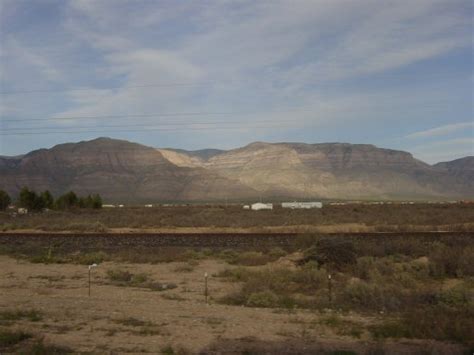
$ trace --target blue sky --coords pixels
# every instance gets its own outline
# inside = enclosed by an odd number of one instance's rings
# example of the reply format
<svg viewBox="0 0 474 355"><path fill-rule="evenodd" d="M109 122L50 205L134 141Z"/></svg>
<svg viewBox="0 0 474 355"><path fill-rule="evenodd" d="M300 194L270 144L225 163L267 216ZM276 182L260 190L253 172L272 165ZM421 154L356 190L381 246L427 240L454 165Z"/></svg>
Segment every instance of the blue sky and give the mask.
<svg viewBox="0 0 474 355"><path fill-rule="evenodd" d="M432 163L474 154L473 82L473 9L471 0L406 0L390 1L368 0L249 1L51 0L0 0L0 155L15 155L65 142L85 140L106 136L130 140L157 147L172 147L188 149L238 147L253 141L278 141L371 143L381 147L411 151L417 158Z"/></svg>

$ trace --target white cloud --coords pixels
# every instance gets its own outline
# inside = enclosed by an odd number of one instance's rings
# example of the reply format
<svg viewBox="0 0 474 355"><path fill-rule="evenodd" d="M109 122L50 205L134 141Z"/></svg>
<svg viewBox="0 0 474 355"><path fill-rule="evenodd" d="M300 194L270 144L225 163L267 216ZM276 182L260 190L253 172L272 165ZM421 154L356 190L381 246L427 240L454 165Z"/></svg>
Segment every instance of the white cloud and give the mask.
<svg viewBox="0 0 474 355"><path fill-rule="evenodd" d="M446 140L418 146L415 147L411 150L414 156L429 163L435 163L452 160L462 157L469 156L474 156L474 137L472 138L461 138Z"/></svg>
<svg viewBox="0 0 474 355"><path fill-rule="evenodd" d="M332 85L343 85L346 81L370 79L373 75L412 65L471 45L470 32L470 16L457 9L463 0L448 3L444 1L430 0L383 2L377 0L345 1L314 0L182 2L169 1L75 0L67 3L59 31L65 35L56 46L64 51L59 58L50 52L30 48L12 34L12 43L4 47L9 57L19 56L22 62L5 68L10 82L28 89L30 73L34 70L35 83L62 80L66 88L80 88L86 91L67 91L57 99L56 116L87 116L173 112L190 112L249 111L254 115L228 115L221 118L231 120L294 119L296 128L312 128L330 125L344 129L354 129L354 122L378 122L393 119L393 111L399 111L403 122L403 114L436 101L446 93L426 90L418 92L409 87L397 88L382 87L375 93L358 89L345 92L325 91ZM37 114L38 105L23 104L22 115ZM10 112L15 112L13 105L22 105L20 99L2 103L10 106ZM79 58L73 63L60 60L62 56ZM56 123L71 126L78 123L70 120ZM163 87L140 87L148 84L164 84ZM286 108L295 108L295 112L288 113ZM143 121L135 118L137 126ZM165 84L191 84L179 86ZM241 140L253 139L248 136Z"/></svg>
<svg viewBox="0 0 474 355"><path fill-rule="evenodd" d="M425 138L441 136L460 131L466 129L471 129L474 137L474 123L472 120L471 122L467 122L455 123L441 126L433 128L426 130L415 132L408 135L404 138L411 138L409 139L420 138Z"/></svg>

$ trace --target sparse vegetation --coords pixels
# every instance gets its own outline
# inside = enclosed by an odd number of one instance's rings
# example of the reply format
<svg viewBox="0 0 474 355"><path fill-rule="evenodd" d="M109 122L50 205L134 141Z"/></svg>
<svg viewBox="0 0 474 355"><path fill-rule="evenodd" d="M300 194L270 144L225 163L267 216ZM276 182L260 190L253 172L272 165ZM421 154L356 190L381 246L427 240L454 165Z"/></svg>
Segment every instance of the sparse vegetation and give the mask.
<svg viewBox="0 0 474 355"><path fill-rule="evenodd" d="M24 353L35 355L56 355L71 354L75 352L67 347L50 344L45 344L43 340L41 339L32 345L26 348Z"/></svg>
<svg viewBox="0 0 474 355"><path fill-rule="evenodd" d="M177 264L156 266L175 274L164 278L175 281L180 286L175 292L165 293L154 299L180 302L185 308L194 303L204 304L202 271L212 272L210 302L258 308L251 312L270 312L282 315L300 314L300 309L305 309L304 314L314 315L314 321L301 320L300 329L281 330L281 336L309 339L319 328L335 336L348 337L376 343L390 338L425 339L462 344L471 344L474 314L474 291L473 270L474 248L469 234L440 234L433 235L329 235L307 234L298 236L289 244L232 245L202 248L198 245L173 247L141 244L131 249L127 239L111 246L105 239L91 239L87 245L80 245L63 237L46 242L37 237L21 244L5 243L0 247L0 252L36 262L49 263L70 263L84 265L108 261L117 265L109 268L107 262L105 283L113 286L138 288L124 292L140 292L140 289L162 291L178 287L173 283L157 282L150 272L150 265L140 271L139 264L131 268L121 262L142 264L172 262ZM165 336L166 332L161 326L140 321L142 314L136 313L132 319L121 319L117 330L106 336L113 336L118 332L125 332L135 336ZM28 316L22 315L0 315L0 322L29 322ZM225 320L222 326L212 325L212 330L217 334L225 333ZM193 280L199 270L200 282ZM209 263L219 269L207 269ZM169 302L170 307L179 303Z"/></svg>
<svg viewBox="0 0 474 355"><path fill-rule="evenodd" d="M9 322L21 320L27 320L33 322L37 322L41 320L42 320L42 315L39 311L32 309L28 309L30 310L13 310L15 311L8 310L4 311L0 311L0 324L5 322Z"/></svg>
<svg viewBox="0 0 474 355"><path fill-rule="evenodd" d="M116 323L119 324L126 326L137 327L148 326L153 325L153 323L146 321L141 320L131 317L127 317L129 318L124 318L115 320Z"/></svg>
<svg viewBox="0 0 474 355"><path fill-rule="evenodd" d="M32 337L32 335L28 333L21 331L0 331L0 349L10 347Z"/></svg>
<svg viewBox="0 0 474 355"><path fill-rule="evenodd" d="M255 231L267 231L277 229L298 232L378 232L385 231L394 232L446 230L451 231L474 231L474 204L458 204L448 205L426 204L404 205L393 204L388 205L325 206L321 209L309 210L291 210L276 208L272 211L262 211L258 213L242 210L241 206L183 206L147 208L133 207L103 209L77 208L62 210L52 210L46 214L33 214L16 218L7 213L0 213L0 226L16 229L65 230L71 225L88 225L99 223L108 229L117 228L153 229L160 228L228 228L234 230L251 228Z"/></svg>
<svg viewBox="0 0 474 355"><path fill-rule="evenodd" d="M473 336L474 285L472 281L471 270L465 260L474 258L472 246L450 240L425 243L419 240L387 240L381 245L369 240L340 241L341 237L334 236L332 241L315 237L299 242L307 251L294 269L268 267L258 270L242 267L224 270L215 276L242 284L239 290L224 297L220 301L227 304L245 305L249 307L306 308L323 310L327 307L372 314L384 314L388 320L369 329L375 338L399 337L449 340L467 343ZM325 324L336 328L336 334L360 337L364 330L357 325L343 322L336 318L327 318ZM329 288L328 273L325 268L332 270L331 290ZM341 250L344 245L347 249Z"/></svg>
<svg viewBox="0 0 474 355"><path fill-rule="evenodd" d="M117 286L146 288L155 291L163 291L173 289L177 287L174 283L164 283L156 282L150 279L148 274L143 273L135 274L131 273L128 271L118 269L116 270L108 270L107 275L109 279L113 284Z"/></svg>

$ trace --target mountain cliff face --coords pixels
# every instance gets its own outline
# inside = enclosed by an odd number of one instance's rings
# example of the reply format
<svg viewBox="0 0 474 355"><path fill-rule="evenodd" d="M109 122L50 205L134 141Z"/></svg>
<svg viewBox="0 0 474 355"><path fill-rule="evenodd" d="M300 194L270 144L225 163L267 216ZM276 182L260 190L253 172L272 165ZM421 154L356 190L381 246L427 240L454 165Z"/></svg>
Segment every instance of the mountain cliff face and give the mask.
<svg viewBox="0 0 474 355"><path fill-rule="evenodd" d="M226 152L209 159L206 163L206 167L224 176L233 176L245 184L254 187L270 196L278 195L304 197L309 195L327 198L413 198L453 196L460 196L466 193L474 194L460 181L456 181L450 174L415 159L409 153L386 149L381 149L371 145L358 145L335 143L316 144L286 143L271 144L258 142L239 149Z"/></svg>
<svg viewBox="0 0 474 355"><path fill-rule="evenodd" d="M437 169L443 171L447 173L451 176L455 178L458 183L462 184L467 186L470 191L474 191L474 156L470 156L458 159L448 162L443 162L433 165ZM467 198L470 195L466 195Z"/></svg>
<svg viewBox="0 0 474 355"><path fill-rule="evenodd" d="M99 193L109 201L202 200L224 198L230 193L247 197L255 193L252 189L242 185L237 181L225 178L200 167L193 168L177 166L168 160L156 149L133 143L105 138L100 138L93 141L58 145L53 148L34 151L11 163L6 159L0 159L0 187L15 195L24 185L39 190L50 189L55 195L72 189L80 194Z"/></svg>
<svg viewBox="0 0 474 355"><path fill-rule="evenodd" d="M383 149L370 145L357 145L337 143L312 144L294 143L271 143L256 142L241 148L227 151L209 150L191 152L174 149L157 149L125 141L102 138L93 141L63 144L49 149L37 150L20 157L0 157L0 187L15 195L23 185L39 190L50 189L55 195L72 189L80 194L99 193L108 201L141 202L210 200L255 198L261 196L277 198L339 198L343 199L372 198L382 199L443 198L474 198L474 156L432 166L415 159L407 152Z"/></svg>

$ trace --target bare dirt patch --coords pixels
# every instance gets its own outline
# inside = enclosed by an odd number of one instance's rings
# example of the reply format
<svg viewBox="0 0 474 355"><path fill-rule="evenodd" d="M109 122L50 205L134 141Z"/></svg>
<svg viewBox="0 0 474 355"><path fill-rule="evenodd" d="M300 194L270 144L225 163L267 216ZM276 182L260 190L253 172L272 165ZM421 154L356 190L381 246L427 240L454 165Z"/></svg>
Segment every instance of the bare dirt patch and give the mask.
<svg viewBox="0 0 474 355"><path fill-rule="evenodd" d="M30 334L36 339L42 338L45 343L71 349L76 352L110 352L157 353L171 351L215 353L231 351L238 353L249 351L260 353L312 353L316 349L323 351L349 350L353 351L368 350L379 346L363 332L357 340L350 335L342 335L335 331L334 325L325 321L332 313L298 310L241 307L218 304L216 300L236 290L240 286L212 276L231 266L220 260L201 260L185 272L178 271L183 264L178 262L158 264L134 264L105 262L92 271L91 297L88 297L88 266L67 264L34 264L0 255L0 286L2 293L0 300L0 313L12 316L8 324L0 324L0 330L21 331ZM157 291L133 285L114 285L108 276L111 270L117 269L140 275L147 275L147 279L163 284L172 283L178 286L173 289ZM373 319L349 313L337 317L353 324L372 324ZM398 345L397 350L404 349L406 353L415 353L421 346L417 341L408 341ZM429 346L455 353L461 351L461 346L431 342ZM204 300L204 272L209 273L209 305Z"/></svg>

